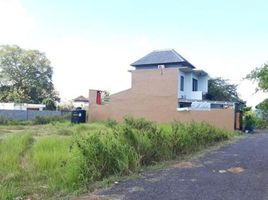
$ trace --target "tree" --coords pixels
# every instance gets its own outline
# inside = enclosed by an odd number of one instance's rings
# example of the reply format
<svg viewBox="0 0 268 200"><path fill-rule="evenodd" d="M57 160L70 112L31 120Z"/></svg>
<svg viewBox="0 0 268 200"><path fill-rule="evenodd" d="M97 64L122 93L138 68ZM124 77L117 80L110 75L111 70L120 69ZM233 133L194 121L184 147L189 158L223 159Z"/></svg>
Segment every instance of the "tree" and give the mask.
<svg viewBox="0 0 268 200"><path fill-rule="evenodd" d="M222 101L239 102L243 101L238 97L237 89L237 85L228 83L228 81L224 79L220 78L213 78L208 80L208 92L206 96L207 100Z"/></svg>
<svg viewBox="0 0 268 200"><path fill-rule="evenodd" d="M264 92L267 92L268 90L268 63L267 63L262 66L263 67L256 68L250 72L251 73L246 76L247 79L255 81L258 83L258 87L256 88L256 92L260 90ZM266 117L264 118L268 119L268 99L265 99L256 106L257 109L261 110L263 117Z"/></svg>
<svg viewBox="0 0 268 200"><path fill-rule="evenodd" d="M3 102L31 103L36 103L49 102L50 105L52 100L54 103L58 98L56 93L54 87L52 80L53 71L49 61L46 57L44 53L42 53L37 50L27 50L23 49L18 46L2 45L4 46L0 46L0 101Z"/></svg>
<svg viewBox="0 0 268 200"><path fill-rule="evenodd" d="M256 108L260 110L263 117L263 118L268 119L268 99L265 99L257 105L256 104Z"/></svg>
<svg viewBox="0 0 268 200"><path fill-rule="evenodd" d="M257 81L258 83L258 89L257 87L256 91L261 90L265 92L266 91L268 91L268 63L267 63L262 66L263 67L256 68L252 71L250 71L252 72L245 77L250 80Z"/></svg>

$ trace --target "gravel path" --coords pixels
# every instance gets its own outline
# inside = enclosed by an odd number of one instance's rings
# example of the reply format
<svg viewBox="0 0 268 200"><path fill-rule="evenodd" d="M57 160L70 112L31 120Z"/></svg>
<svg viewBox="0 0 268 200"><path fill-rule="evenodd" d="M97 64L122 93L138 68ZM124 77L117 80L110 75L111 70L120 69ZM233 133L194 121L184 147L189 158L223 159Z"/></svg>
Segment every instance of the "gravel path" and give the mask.
<svg viewBox="0 0 268 200"><path fill-rule="evenodd" d="M174 200L250 200L268 200L268 134L262 133L250 135L233 144L223 147L216 151L207 154L196 162L183 162L176 165L171 168L153 172L147 173L143 176L137 179L120 182L107 189L97 192L95 197L80 198L83 199L119 199L142 200Z"/></svg>

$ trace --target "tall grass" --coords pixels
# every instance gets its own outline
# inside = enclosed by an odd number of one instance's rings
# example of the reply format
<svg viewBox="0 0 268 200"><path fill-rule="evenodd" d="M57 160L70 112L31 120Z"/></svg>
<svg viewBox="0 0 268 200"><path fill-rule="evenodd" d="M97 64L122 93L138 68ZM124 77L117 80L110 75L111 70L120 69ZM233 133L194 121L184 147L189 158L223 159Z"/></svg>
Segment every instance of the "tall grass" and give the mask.
<svg viewBox="0 0 268 200"><path fill-rule="evenodd" d="M20 169L21 156L23 153L28 147L32 140L32 135L30 134L18 134L8 137L0 142L0 160L1 158L0 166L0 178L1 180L3 176L7 176L7 174L11 174L8 176L15 176L16 174Z"/></svg>
<svg viewBox="0 0 268 200"><path fill-rule="evenodd" d="M83 156L83 163L82 167L81 176L83 183L86 184L91 183L97 180L101 180L103 178L113 174L124 175L128 174L132 171L136 171L138 164L137 160L138 156L132 147L122 142L111 132L107 131L103 132L99 131L98 133L97 131L89 134L89 135L82 137L76 137L76 144Z"/></svg>
<svg viewBox="0 0 268 200"><path fill-rule="evenodd" d="M75 142L79 151L80 151L84 161L81 174L84 183L88 184L112 175L122 175L137 171L141 166L153 164L160 161L170 160L188 153L194 152L214 143L226 140L234 136L234 133L221 129L216 128L206 123L177 123L161 125L142 119L136 119L128 117L122 124L114 124L110 126L109 122L106 126L110 127L103 130L96 130L92 131L83 126L83 135L76 132Z"/></svg>
<svg viewBox="0 0 268 200"><path fill-rule="evenodd" d="M52 191L62 190L73 191L80 186L79 181L80 170L81 162L81 157L75 149L71 149L72 139L71 137L57 136L47 136L38 139L33 147L31 161L33 165L33 170L37 177L41 178L44 182L50 189Z"/></svg>
<svg viewBox="0 0 268 200"><path fill-rule="evenodd" d="M24 153L27 149L32 141L32 135L30 134L16 134L18 135L13 135L6 138L1 141L0 142L0 199L13 199L20 191L20 182L21 182L23 178L22 171L22 166L23 164L22 157Z"/></svg>
<svg viewBox="0 0 268 200"><path fill-rule="evenodd" d="M13 199L18 196L27 197L32 194L41 194L38 199L45 199L49 196L56 194L66 194L79 191L85 191L89 185L112 175L127 175L137 172L142 166L151 165L157 162L166 160L175 159L186 154L197 151L207 146L233 137L235 133L216 128L206 123L178 123L164 124L160 125L143 119L136 119L129 117L123 122L119 124L114 121L110 121L106 123L100 123L73 125L69 123L45 125L41 131L39 126L32 130L32 134L17 134L13 136L4 137L0 142L0 199ZM26 156L27 165L23 164ZM32 135L36 138L33 143Z"/></svg>

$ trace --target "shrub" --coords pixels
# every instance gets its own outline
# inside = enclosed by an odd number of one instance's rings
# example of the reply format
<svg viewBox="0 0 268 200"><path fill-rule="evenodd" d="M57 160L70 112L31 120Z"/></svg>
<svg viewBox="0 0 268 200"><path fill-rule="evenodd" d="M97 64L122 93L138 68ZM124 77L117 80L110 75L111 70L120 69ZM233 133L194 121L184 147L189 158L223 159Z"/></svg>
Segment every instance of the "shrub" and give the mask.
<svg viewBox="0 0 268 200"><path fill-rule="evenodd" d="M111 175L125 175L130 173L138 168L138 157L136 153L132 147L128 145L123 143L112 133L108 131L102 132L95 131L85 136L81 137L76 137L75 142L79 150L83 156L83 164L81 172L81 180L86 184L94 182L92 181L100 180Z"/></svg>
<svg viewBox="0 0 268 200"><path fill-rule="evenodd" d="M255 123L256 121L256 128L260 129L264 129L268 128L268 121L264 119L258 118L257 117Z"/></svg>
<svg viewBox="0 0 268 200"><path fill-rule="evenodd" d="M0 125L29 125L33 123L30 121L16 120L2 116L0 116Z"/></svg>
<svg viewBox="0 0 268 200"><path fill-rule="evenodd" d="M105 123L107 127L112 128L113 128L118 124L116 120L108 119Z"/></svg>
<svg viewBox="0 0 268 200"><path fill-rule="evenodd" d="M244 113L243 119L244 129L249 131L249 132L253 131L254 127L255 129L256 121L256 117L254 113L250 111L248 111Z"/></svg>
<svg viewBox="0 0 268 200"><path fill-rule="evenodd" d="M40 124L40 125L45 124L53 123L58 122L63 122L69 120L70 120L70 115L68 114L64 115L59 115L43 116L38 116L33 120L33 124L37 125Z"/></svg>

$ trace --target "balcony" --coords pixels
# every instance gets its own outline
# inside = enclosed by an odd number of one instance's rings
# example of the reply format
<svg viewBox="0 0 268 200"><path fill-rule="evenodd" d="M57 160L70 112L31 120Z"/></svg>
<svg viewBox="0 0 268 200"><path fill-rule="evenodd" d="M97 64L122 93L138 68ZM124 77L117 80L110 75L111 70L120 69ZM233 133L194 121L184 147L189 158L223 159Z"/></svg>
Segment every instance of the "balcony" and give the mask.
<svg viewBox="0 0 268 200"><path fill-rule="evenodd" d="M201 91L189 91L191 92L187 92L183 93L181 91L179 97L180 99L193 100L202 100L203 98L203 92Z"/></svg>

